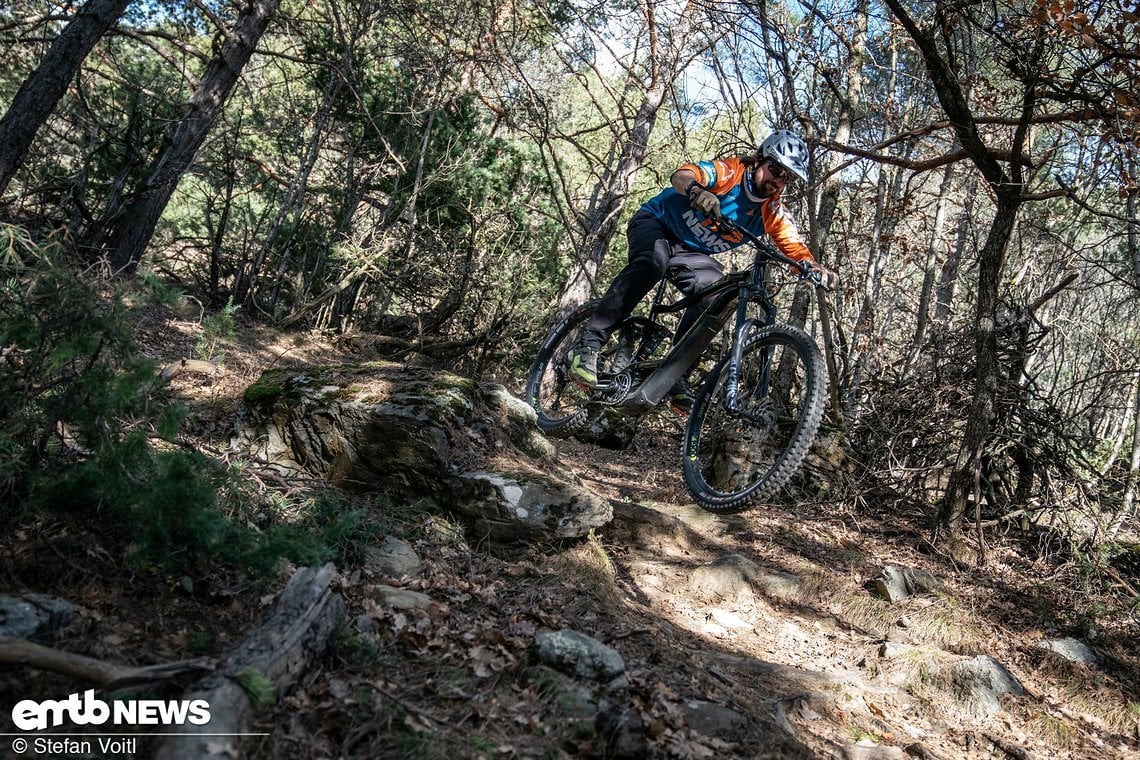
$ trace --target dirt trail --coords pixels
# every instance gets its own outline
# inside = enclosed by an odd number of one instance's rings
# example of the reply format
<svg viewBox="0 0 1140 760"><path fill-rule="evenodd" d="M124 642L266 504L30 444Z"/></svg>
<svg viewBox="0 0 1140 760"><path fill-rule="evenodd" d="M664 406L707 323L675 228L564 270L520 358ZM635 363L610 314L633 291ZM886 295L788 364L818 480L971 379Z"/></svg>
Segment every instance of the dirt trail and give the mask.
<svg viewBox="0 0 1140 760"><path fill-rule="evenodd" d="M994 547L990 570L956 570L930 553L922 534L901 515L890 525L880 521L887 515L854 514L841 505L801 505L796 511L762 506L740 515L721 517L705 513L689 503L671 470L670 434L639 442L639 451L626 455L564 443L562 452L582 462L581 476L614 500L616 517L601 537L611 559L618 596L614 615L637 614L656 621L639 655L652 662L663 643L670 643L675 665L692 675L690 697L714 700L757 721L770 720L813 757L914 757L1138 757L1135 666L1127 638L1101 641L1101 661L1077 666L1036 646L1044 634L1026 604L1042 601L1026 561L1009 547ZM887 564L929 570L942 588L891 604L874 596L867 585ZM960 669L981 654L1001 663L1027 691L1024 695L1002 694L988 708ZM747 740L734 746L740 757L748 757Z"/></svg>

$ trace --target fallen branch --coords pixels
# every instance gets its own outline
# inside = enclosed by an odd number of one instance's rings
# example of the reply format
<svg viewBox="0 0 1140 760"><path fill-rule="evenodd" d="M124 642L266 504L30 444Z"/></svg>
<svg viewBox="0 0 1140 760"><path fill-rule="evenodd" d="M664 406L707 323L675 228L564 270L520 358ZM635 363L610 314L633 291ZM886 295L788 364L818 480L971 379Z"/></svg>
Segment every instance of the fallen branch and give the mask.
<svg viewBox="0 0 1140 760"><path fill-rule="evenodd" d="M0 662L20 665L57 673L94 684L108 691L115 691L130 687L162 681L192 671L209 671L212 666L211 661L205 658L145 666L126 666L60 650L9 636L0 636Z"/></svg>

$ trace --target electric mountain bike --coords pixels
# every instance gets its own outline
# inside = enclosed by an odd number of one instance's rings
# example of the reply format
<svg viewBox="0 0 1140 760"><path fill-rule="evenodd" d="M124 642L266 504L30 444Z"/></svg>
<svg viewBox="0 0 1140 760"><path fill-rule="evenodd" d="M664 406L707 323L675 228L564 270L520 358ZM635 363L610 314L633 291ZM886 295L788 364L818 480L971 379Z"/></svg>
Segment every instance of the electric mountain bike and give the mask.
<svg viewBox="0 0 1140 760"><path fill-rule="evenodd" d="M820 274L786 256L745 229L722 219L719 224L742 234L755 251L752 266L728 274L684 298L668 304L665 285L675 273L669 271L656 290L647 317L633 316L624 322L598 354L598 384L590 390L571 382L567 357L600 301L587 301L553 326L541 346L527 378L526 401L536 410L538 428L551 437L569 438L609 410L634 417L663 404L676 382L704 359L714 362L701 383L686 422L681 454L684 482L699 506L713 513L736 513L769 499L789 481L806 456L818 430L824 411L827 382L822 354L812 338L801 329L776 322L775 285L766 279L769 264L796 266L802 277L822 288ZM699 318L683 335L674 336L661 318L707 301Z"/></svg>

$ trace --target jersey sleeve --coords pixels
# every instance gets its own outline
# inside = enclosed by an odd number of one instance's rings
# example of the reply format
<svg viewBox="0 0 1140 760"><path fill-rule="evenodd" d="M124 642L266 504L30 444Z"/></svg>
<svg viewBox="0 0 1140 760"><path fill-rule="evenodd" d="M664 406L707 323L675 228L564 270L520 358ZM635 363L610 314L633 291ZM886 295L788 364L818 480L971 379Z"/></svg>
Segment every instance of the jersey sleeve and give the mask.
<svg viewBox="0 0 1140 760"><path fill-rule="evenodd" d="M797 261L814 261L813 255L803 240L796 225L787 209L778 198L772 198L765 201L761 206L765 230L781 253Z"/></svg>
<svg viewBox="0 0 1140 760"><path fill-rule="evenodd" d="M729 191L742 179L745 169L741 161L735 158L731 158L693 163L687 163L678 168L678 171L686 169L693 172L700 184L715 194L721 195Z"/></svg>

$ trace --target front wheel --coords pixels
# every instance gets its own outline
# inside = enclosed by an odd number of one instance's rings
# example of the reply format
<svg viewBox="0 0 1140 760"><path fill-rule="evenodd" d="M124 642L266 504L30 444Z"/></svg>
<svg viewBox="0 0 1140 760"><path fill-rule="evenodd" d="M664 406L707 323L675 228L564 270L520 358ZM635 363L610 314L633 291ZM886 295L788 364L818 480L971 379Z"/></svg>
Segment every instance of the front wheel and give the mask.
<svg viewBox="0 0 1140 760"><path fill-rule="evenodd" d="M682 449L684 480L699 506L714 513L736 513L773 496L792 476L805 457L821 423L825 402L826 378L822 357L814 341L802 329L776 324L747 335L743 346L734 400L730 400L729 357L722 359L707 377L696 398L686 428Z"/></svg>

